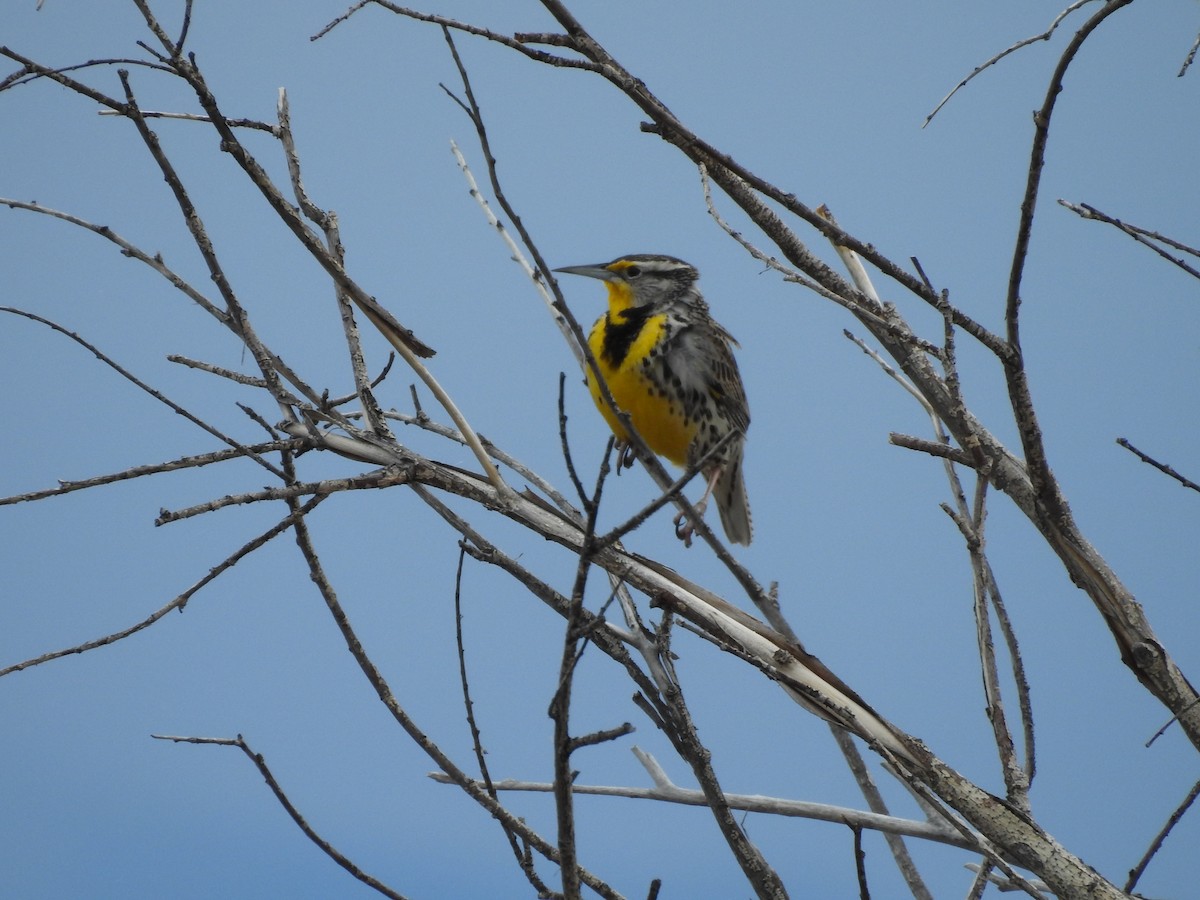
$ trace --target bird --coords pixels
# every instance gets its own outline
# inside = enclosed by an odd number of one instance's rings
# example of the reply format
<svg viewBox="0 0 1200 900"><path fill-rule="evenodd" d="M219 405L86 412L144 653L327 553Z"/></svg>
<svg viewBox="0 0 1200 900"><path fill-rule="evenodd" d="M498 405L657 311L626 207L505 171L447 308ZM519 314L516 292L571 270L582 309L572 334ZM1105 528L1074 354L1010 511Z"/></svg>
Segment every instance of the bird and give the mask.
<svg viewBox="0 0 1200 900"><path fill-rule="evenodd" d="M600 279L606 283L608 308L594 323L587 344L610 395L649 449L680 467L700 466L707 486L696 508L701 516L710 496L714 497L726 536L734 544L749 545L752 537L751 516L742 472L746 430L750 420L748 402L733 351L738 342L710 315L709 306L696 286L699 276L697 268L675 257L655 254L630 254L603 264L561 267L554 271ZM586 381L593 400L619 442L628 446L627 428L610 407L590 366L586 366ZM681 514L675 520L677 535L689 545L692 527Z"/></svg>

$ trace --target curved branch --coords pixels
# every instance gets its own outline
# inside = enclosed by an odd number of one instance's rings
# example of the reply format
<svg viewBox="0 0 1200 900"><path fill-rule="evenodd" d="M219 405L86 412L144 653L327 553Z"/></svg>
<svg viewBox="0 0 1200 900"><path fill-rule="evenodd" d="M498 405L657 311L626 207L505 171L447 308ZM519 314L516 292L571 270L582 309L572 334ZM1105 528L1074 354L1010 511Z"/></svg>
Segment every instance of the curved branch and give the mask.
<svg viewBox="0 0 1200 900"><path fill-rule="evenodd" d="M1042 107L1034 115L1035 129L1025 190L1020 209L1020 216L1009 279L1006 306L1007 339L1011 347L1019 355L1012 368L1018 367L1020 349L1019 322L1020 288L1029 246L1048 140L1051 118L1067 71L1086 40L1113 13L1130 4L1133 0L1110 0L1081 27L1064 50L1051 77ZM1025 448L1028 461L1030 448Z"/></svg>
<svg viewBox="0 0 1200 900"><path fill-rule="evenodd" d="M355 878L392 900L405 900L405 896L397 892L362 870L317 833L291 801L267 765L263 755L252 750L240 734L235 739L153 734L152 738L179 743L204 744L237 747L252 761L279 802L292 820L304 833L324 853Z"/></svg>
<svg viewBox="0 0 1200 900"><path fill-rule="evenodd" d="M979 65L946 94L933 110L927 116L921 126L924 129L956 93L984 71L1018 50L1035 43L1049 40L1062 22L1072 13L1093 0L1076 0L1056 15L1049 27L1042 33L1020 40Z"/></svg>

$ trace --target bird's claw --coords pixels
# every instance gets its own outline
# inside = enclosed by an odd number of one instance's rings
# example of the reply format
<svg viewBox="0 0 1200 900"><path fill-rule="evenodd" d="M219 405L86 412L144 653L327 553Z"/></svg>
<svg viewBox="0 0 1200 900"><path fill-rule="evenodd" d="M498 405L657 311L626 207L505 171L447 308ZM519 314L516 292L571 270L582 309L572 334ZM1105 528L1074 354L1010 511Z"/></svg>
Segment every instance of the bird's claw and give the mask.
<svg viewBox="0 0 1200 900"><path fill-rule="evenodd" d="M689 548L692 544L692 537L694 533L694 526L687 518L685 513L681 511L677 515L673 521L677 538L683 541L685 547Z"/></svg>
<svg viewBox="0 0 1200 900"><path fill-rule="evenodd" d="M620 442L617 457L617 471L619 475L622 469L632 467L636 458L636 453L632 445L627 442Z"/></svg>

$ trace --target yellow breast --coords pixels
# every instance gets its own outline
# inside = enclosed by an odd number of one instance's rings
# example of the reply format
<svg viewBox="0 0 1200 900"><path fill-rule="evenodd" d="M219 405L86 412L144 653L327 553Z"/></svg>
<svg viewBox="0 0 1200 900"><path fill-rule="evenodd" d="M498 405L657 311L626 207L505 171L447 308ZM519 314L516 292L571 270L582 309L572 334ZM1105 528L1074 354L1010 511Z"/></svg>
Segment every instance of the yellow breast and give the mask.
<svg viewBox="0 0 1200 900"><path fill-rule="evenodd" d="M629 414L633 427L654 452L681 466L685 465L688 450L696 431L696 423L684 417L681 403L648 379L643 370L643 364L652 350L663 338L665 315L647 317L628 345L627 352L616 360L605 353L607 332L612 325L621 323L622 304L616 303L610 293L610 313L598 320L589 337L589 346L613 398L620 409ZM627 439L626 430L605 401L591 369L587 373L588 387L596 405L618 439Z"/></svg>

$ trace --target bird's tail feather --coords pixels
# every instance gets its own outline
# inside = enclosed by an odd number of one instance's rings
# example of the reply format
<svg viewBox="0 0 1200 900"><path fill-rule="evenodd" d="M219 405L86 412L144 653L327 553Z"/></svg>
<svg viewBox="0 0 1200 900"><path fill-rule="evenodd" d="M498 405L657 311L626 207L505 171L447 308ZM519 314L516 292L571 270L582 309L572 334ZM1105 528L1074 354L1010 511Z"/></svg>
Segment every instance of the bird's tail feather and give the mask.
<svg viewBox="0 0 1200 900"><path fill-rule="evenodd" d="M742 473L742 457L739 451L724 467L714 487L713 493L723 528L729 541L734 544L749 545L752 538L752 525L751 514Z"/></svg>

